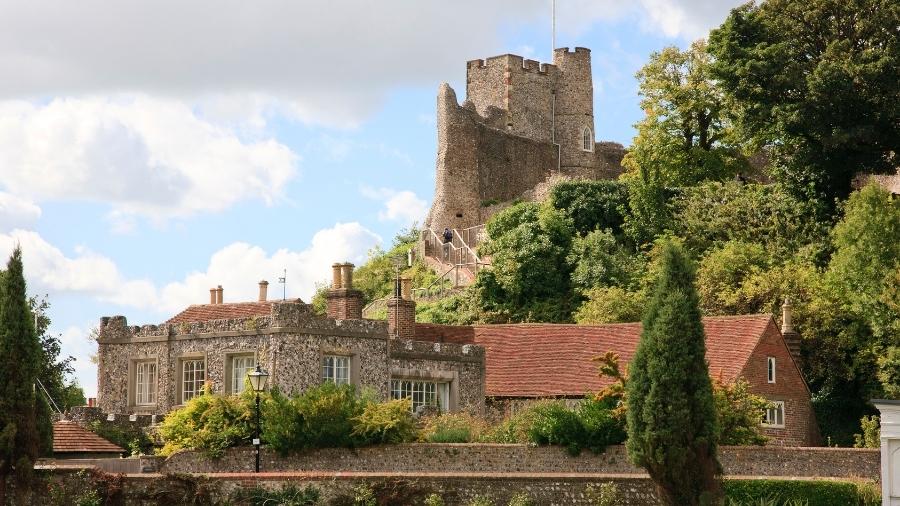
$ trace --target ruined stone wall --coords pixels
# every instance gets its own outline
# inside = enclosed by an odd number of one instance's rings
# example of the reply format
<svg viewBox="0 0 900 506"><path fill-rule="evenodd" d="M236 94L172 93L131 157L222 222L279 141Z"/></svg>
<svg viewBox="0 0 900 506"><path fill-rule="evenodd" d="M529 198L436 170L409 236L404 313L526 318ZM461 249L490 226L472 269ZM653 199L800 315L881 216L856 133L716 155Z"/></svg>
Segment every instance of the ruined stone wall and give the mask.
<svg viewBox="0 0 900 506"><path fill-rule="evenodd" d="M482 206L494 202L514 199L548 177L557 164L555 147L546 142L539 142L488 126L475 110L459 106L454 91L444 83L438 94L438 149L435 197L426 223L431 229L440 230L445 227L461 229L483 223Z"/></svg>
<svg viewBox="0 0 900 506"><path fill-rule="evenodd" d="M485 402L485 356L483 347L467 344L440 343L395 339L389 341L391 375L409 378L449 381L451 385L449 411L465 411L477 414L483 414Z"/></svg>
<svg viewBox="0 0 900 506"><path fill-rule="evenodd" d="M495 114L490 108L496 108L502 110L503 120L500 127L513 134L549 143L552 139L553 105L553 92L556 85L557 69L552 65L540 63L534 60L527 60L518 55L507 54L482 60L474 60L467 63L467 77L466 100L471 102L482 117L489 117Z"/></svg>

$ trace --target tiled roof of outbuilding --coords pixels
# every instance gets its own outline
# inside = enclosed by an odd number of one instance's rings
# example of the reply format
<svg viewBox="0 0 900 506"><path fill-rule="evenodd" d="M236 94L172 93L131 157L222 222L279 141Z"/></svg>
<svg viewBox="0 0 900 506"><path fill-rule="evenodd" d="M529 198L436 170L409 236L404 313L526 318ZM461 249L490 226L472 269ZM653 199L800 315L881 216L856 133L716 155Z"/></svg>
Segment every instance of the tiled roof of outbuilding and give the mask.
<svg viewBox="0 0 900 506"><path fill-rule="evenodd" d="M269 316L271 312L273 301L268 301L264 302L252 302L209 304L192 305L174 316L165 322L169 324L176 323L188 323L224 319L228 319Z"/></svg>
<svg viewBox="0 0 900 506"><path fill-rule="evenodd" d="M486 348L486 396L506 397L580 396L589 391L597 391L612 382L609 378L598 378L597 365L592 359L609 351L619 354L621 364L627 364L633 357L641 332L641 323L597 325L537 324L482 325L470 327L417 326L416 339L444 342L473 342ZM706 344L711 376L727 382L737 378L769 325L775 325L770 315L711 316L703 319L707 339ZM467 334L460 329L474 329L474 340L463 341Z"/></svg>
<svg viewBox="0 0 900 506"><path fill-rule="evenodd" d="M124 452L124 449L112 443L92 432L83 428L74 422L68 421L58 421L53 424L53 453L119 453Z"/></svg>

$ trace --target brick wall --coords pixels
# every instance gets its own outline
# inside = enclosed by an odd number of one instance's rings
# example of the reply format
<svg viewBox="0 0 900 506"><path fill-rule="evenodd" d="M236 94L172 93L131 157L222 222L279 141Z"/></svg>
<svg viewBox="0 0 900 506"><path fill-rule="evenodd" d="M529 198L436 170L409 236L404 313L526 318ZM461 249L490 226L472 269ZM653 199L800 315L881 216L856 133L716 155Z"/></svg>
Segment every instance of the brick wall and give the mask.
<svg viewBox="0 0 900 506"><path fill-rule="evenodd" d="M362 319L363 297L362 291L351 289L342 288L340 289L332 289L326 292L326 313L328 317L341 320L348 319Z"/></svg>
<svg viewBox="0 0 900 506"><path fill-rule="evenodd" d="M411 300L392 298L387 301L387 315L388 331L390 336L402 339L412 339L416 337L416 331L415 314L416 302Z"/></svg>
<svg viewBox="0 0 900 506"><path fill-rule="evenodd" d="M286 457L264 448L262 455L262 468L267 471L285 471L308 470L321 471L421 473L542 473L644 475L643 471L630 463L623 445L609 447L604 453L596 454L586 451L574 458L561 447L534 447L527 445L476 444L407 444L349 449L323 449L294 454ZM719 456L725 475L736 476L860 478L878 480L880 471L880 451L876 449L761 447L720 447ZM162 467L162 472L252 472L254 461L252 448L230 449L222 459L211 459L196 452L180 452L168 458Z"/></svg>
<svg viewBox="0 0 900 506"><path fill-rule="evenodd" d="M751 385L751 391L772 401L784 401L784 428L765 428L763 433L770 438L770 444L793 446L809 446L821 444L818 428L809 398L809 391L781 336L780 331L773 321L771 322L750 357L741 374ZM768 383L768 357L774 357L776 362L775 383Z"/></svg>
<svg viewBox="0 0 900 506"><path fill-rule="evenodd" d="M473 326L447 325L423 323L416 323L416 339L426 341L439 342L439 343L474 344L475 335Z"/></svg>

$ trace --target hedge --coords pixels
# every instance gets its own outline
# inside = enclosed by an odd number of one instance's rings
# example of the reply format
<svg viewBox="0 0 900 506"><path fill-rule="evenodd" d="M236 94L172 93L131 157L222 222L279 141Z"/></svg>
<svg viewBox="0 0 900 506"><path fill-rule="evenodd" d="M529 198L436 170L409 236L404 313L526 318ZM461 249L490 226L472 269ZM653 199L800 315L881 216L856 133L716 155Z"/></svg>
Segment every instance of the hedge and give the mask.
<svg viewBox="0 0 900 506"><path fill-rule="evenodd" d="M766 501L777 501L772 503L781 505L789 501L797 501L807 506L831 506L838 505L857 506L870 506L880 504L880 499L874 502L873 497L864 484L842 481L812 480L794 480L755 479L751 480L725 480L723 486L729 504L760 504Z"/></svg>

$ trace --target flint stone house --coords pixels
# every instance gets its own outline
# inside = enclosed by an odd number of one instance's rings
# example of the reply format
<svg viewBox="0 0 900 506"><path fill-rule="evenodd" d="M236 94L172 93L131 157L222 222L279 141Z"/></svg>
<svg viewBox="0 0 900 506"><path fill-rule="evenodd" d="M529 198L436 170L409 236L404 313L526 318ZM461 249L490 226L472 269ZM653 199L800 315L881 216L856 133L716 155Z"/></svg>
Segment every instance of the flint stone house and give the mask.
<svg viewBox="0 0 900 506"><path fill-rule="evenodd" d="M396 326L387 322L361 319L362 293L352 287L352 264L335 264L332 290L327 295L327 316L316 315L308 305L299 300L269 301L266 297L266 282L260 282L260 296L257 302L223 303L221 287L211 290L210 304L192 305L161 325L128 326L125 316L101 318L98 351L98 407L106 413L164 414L199 394L207 382L216 393L236 394L244 389L246 373L259 364L270 374L268 383L284 392L298 392L329 380L373 389L381 398L411 397L415 409L427 403L449 411L482 411L484 404L484 348L472 343L446 344L397 338ZM415 306L413 302L396 298L388 304L395 323L412 321L407 315L400 319L396 310Z"/></svg>
<svg viewBox="0 0 900 506"><path fill-rule="evenodd" d="M588 392L596 392L609 385L613 380L599 377L593 358L611 352L618 354L622 365L629 363L635 352L641 333L641 323L599 325L527 324L452 326L422 324L416 325L417 339L449 344L476 344L485 348L487 370L485 392L489 409L501 414L514 411L523 404L541 398L580 399ZM772 402L772 408L761 416L765 433L770 439L770 444L792 446L812 446L820 444L820 436L810 400L810 393L794 359L799 349L799 336L791 329L789 305L785 309L783 330L778 328L771 315L718 316L702 319L706 335L707 358L711 377L727 384L741 378L748 382L750 390Z"/></svg>

